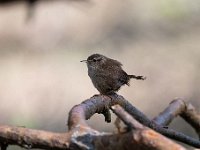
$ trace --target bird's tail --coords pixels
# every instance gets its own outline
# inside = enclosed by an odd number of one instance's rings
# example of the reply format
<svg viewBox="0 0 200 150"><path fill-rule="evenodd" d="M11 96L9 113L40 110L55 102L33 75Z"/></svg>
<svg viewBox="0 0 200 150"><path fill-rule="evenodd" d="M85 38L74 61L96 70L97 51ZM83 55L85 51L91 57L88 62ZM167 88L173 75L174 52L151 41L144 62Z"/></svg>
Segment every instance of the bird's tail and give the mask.
<svg viewBox="0 0 200 150"><path fill-rule="evenodd" d="M128 75L129 78L133 78L137 80L145 80L147 78L144 76L140 76L132 75Z"/></svg>

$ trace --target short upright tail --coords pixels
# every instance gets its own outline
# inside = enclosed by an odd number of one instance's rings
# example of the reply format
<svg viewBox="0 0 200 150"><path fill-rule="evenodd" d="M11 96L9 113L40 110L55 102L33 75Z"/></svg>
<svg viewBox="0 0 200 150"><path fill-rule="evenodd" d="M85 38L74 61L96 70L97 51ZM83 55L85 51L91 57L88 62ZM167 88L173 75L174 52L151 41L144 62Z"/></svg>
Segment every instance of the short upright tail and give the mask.
<svg viewBox="0 0 200 150"><path fill-rule="evenodd" d="M147 78L144 76L140 76L132 75L128 75L129 78L135 78L137 80L145 80Z"/></svg>

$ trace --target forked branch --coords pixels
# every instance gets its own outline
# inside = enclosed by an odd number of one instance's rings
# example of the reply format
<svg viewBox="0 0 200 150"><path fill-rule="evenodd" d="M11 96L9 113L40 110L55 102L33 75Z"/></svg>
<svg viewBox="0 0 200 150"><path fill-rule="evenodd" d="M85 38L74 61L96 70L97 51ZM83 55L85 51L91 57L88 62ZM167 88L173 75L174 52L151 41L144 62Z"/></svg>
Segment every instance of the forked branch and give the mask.
<svg viewBox="0 0 200 150"><path fill-rule="evenodd" d="M126 100L120 95L115 94L110 96L96 95L78 105L74 106L69 113L68 124L69 131L65 133L56 133L19 127L5 126L0 126L0 144L1 150L5 150L8 145L18 145L29 149L36 148L60 150L73 149L95 149L99 150L110 149L114 149L118 150L125 149L129 150L133 148L137 150L146 150L144 149L153 150L185 150L183 147L176 143L161 135L162 134L168 137L195 147L200 148L200 141L185 135L184 134L171 129L165 128L178 114L185 119L196 131L199 136L200 119L199 114L191 104L188 104L179 99L174 101L158 116L151 120L145 115ZM107 122L110 122L110 118L111 118L109 110L111 107L114 112L129 128L129 130L123 133L111 133L99 132L88 125L86 121L96 113L100 113L104 115Z"/></svg>

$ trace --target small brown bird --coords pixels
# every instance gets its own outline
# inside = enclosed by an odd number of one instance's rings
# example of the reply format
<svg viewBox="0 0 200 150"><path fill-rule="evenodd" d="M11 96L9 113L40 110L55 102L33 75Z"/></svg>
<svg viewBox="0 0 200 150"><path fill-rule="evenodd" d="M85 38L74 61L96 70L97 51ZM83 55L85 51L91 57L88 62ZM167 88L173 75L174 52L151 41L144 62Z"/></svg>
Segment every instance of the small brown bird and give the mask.
<svg viewBox="0 0 200 150"><path fill-rule="evenodd" d="M80 62L86 62L87 64L88 70L88 74L91 79L93 84L98 91L102 94L105 95L109 95L114 93L119 90L122 85L129 85L129 82L131 78L134 78L138 80L145 80L146 78L142 76L130 75L127 74L122 68L122 64L118 61L107 57L100 54L93 54L86 59L88 60L83 60Z"/></svg>

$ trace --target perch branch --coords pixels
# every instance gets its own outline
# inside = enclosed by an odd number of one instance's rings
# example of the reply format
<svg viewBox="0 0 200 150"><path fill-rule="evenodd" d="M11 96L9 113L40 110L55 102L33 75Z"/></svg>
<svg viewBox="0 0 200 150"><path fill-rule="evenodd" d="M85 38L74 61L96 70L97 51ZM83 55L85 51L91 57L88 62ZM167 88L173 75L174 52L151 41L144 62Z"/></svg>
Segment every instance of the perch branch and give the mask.
<svg viewBox="0 0 200 150"><path fill-rule="evenodd" d="M156 131L166 136L190 145L196 147L200 148L200 141L197 140L175 131L171 129L166 129L161 126L166 123L170 123L169 119L164 120L157 124L155 120L153 122L149 119L141 112L121 96L116 94L109 96L105 96L101 95L93 97L72 108L69 114L68 123L69 131L65 133L55 133L43 131L24 128L20 127L4 126L0 126L0 145L2 149L6 149L7 145L18 145L29 149L33 148L52 149L56 150L77 149L95 149L99 150L108 149L114 149L118 150L122 149L126 149L128 150L134 148L138 150L152 149L161 150L169 150L166 148L172 148L167 145L159 145L159 142L165 144L167 139L163 137L159 134L154 132ZM124 114L124 121L130 119L130 124L133 128L130 132L116 134L100 132L91 128L86 121L96 113L100 113L104 115L108 123L110 120L110 116L109 107L118 104L126 110L121 112L117 115ZM190 123L191 118L195 119L194 116L199 117L199 115L191 106L188 110L181 116ZM195 128L199 127L199 121L193 121L191 125ZM177 144L176 144L179 149L184 149ZM154 131L143 126L151 127ZM192 114L193 118L188 116L189 113ZM131 115L131 120L129 115L127 119L127 113ZM154 143L148 145L148 143L152 142ZM118 111L116 107L116 115ZM135 118L138 122L136 124ZM158 147L154 148L156 144ZM172 141L171 144L175 144Z"/></svg>
<svg viewBox="0 0 200 150"><path fill-rule="evenodd" d="M68 123L69 129L73 131L80 131L73 134L72 135L71 145L77 149L85 149L83 148L90 149L114 149L118 150L122 149L126 149L128 150L134 148L135 149L142 150L146 149L151 150L166 150L174 148L178 150L180 149L183 150L183 148L177 144L170 142L165 142L168 140L159 134L149 129L148 130L141 125L142 130L132 130L126 133L122 134L112 134L100 133L95 130L90 128L86 122L86 120L96 113L103 113L103 111L109 107L118 103L129 109L132 108L124 104L125 100L119 95L108 96L98 95L100 96L95 96L83 102L79 105L73 107L70 112ZM170 143L171 147L169 147L168 143ZM79 136L81 132L81 137Z"/></svg>
<svg viewBox="0 0 200 150"><path fill-rule="evenodd" d="M142 124L148 127L153 129L158 132L170 138L184 143L190 145L194 147L200 148L200 141L184 134L176 131L172 129L167 129L162 127L164 126L157 125L155 121L152 121L149 119L140 111L135 107L131 105L128 101L123 98L122 96L115 94L116 95L106 96L101 95L99 96L95 96L74 107L70 112L70 116L68 121L68 125L70 129L80 125L84 125L88 126L85 120L89 119L93 114L98 113L99 113L106 108L110 107L113 105L118 104L123 107L126 111L138 121Z"/></svg>
<svg viewBox="0 0 200 150"><path fill-rule="evenodd" d="M102 113L103 110L107 109L116 104L118 104L122 106L125 110L133 116L134 116L136 120L137 120L148 127L151 123L152 125L152 121L147 118L143 113L133 106L126 100L121 96L116 94L114 95L108 96L100 95L91 97L91 98L84 101L80 104L73 107L70 112L69 115L70 113L68 120L68 125L69 129L73 128L78 125L88 126L86 125L88 124L84 121L87 120L94 114L97 113Z"/></svg>

